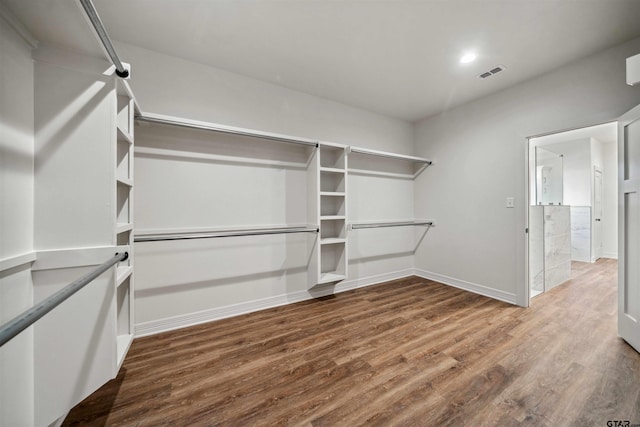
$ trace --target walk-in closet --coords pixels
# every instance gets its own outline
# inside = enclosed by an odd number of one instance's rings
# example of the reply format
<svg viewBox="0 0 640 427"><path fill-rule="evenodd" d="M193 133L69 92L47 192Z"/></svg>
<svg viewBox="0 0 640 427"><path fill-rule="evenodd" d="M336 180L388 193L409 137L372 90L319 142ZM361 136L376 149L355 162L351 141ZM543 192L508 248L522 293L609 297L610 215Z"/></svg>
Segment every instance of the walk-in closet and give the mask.
<svg viewBox="0 0 640 427"><path fill-rule="evenodd" d="M640 379L640 309L638 303L636 173L640 93L640 3L633 0L449 2L419 1L169 0L0 0L0 427L91 425L523 425L606 425L607 419L640 422L636 385ZM578 155L574 136L555 146L545 138L556 133L605 125L611 138L592 133ZM571 200L577 165L585 156L589 200Z"/></svg>

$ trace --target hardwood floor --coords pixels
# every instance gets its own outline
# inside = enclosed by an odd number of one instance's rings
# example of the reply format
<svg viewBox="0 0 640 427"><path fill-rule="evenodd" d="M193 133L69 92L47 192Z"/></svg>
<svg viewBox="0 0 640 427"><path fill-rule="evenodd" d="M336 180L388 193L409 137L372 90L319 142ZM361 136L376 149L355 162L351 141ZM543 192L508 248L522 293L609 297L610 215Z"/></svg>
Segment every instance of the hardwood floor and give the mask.
<svg viewBox="0 0 640 427"><path fill-rule="evenodd" d="M400 425L434 426L451 425L492 426L606 426L608 420L625 420L640 424L640 355L616 335L616 261L600 260L596 265L575 263L572 280L532 300L532 308L524 309L416 277L389 282L320 299L300 303L135 340L119 375L71 411L64 425L184 426L189 425L309 425L313 426Z"/></svg>

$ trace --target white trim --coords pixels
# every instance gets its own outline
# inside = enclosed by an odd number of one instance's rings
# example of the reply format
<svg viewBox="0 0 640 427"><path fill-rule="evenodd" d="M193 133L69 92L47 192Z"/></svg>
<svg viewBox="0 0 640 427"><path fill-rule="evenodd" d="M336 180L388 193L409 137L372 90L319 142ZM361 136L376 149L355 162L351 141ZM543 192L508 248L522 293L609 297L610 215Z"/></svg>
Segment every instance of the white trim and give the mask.
<svg viewBox="0 0 640 427"><path fill-rule="evenodd" d="M491 288L478 284L458 279L427 271L419 269L415 269L415 275L419 277L431 280L471 292L516 305L516 294L503 291Z"/></svg>
<svg viewBox="0 0 640 427"><path fill-rule="evenodd" d="M29 30L13 13L3 2L0 2L0 16L23 40L31 49L35 49L38 45L38 41Z"/></svg>
<svg viewBox="0 0 640 427"><path fill-rule="evenodd" d="M34 262L37 258L36 252L30 252L22 254L2 259L0 259L0 273L5 271L11 269Z"/></svg>
<svg viewBox="0 0 640 427"><path fill-rule="evenodd" d="M37 251L37 259L32 268L32 271L48 270L66 268L70 268L90 266L102 264L115 254L120 247L114 246L102 246L100 247L93 247L47 250Z"/></svg>
<svg viewBox="0 0 640 427"><path fill-rule="evenodd" d="M340 282L334 286L330 285L324 285L305 291L301 291L249 301L201 311L192 313L184 314L162 319L139 323L135 325L135 337L141 337L183 328L222 319L294 303L359 288L414 275L413 268L400 271Z"/></svg>
<svg viewBox="0 0 640 427"><path fill-rule="evenodd" d="M603 252L602 257L605 258L613 259L617 260L618 258L618 253L616 252Z"/></svg>

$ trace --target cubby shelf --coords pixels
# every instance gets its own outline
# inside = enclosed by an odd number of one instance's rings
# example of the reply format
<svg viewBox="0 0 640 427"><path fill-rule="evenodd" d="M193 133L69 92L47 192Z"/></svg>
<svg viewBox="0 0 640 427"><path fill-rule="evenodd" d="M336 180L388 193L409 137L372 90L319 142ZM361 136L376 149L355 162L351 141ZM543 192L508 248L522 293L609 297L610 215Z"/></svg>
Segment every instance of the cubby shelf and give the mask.
<svg viewBox="0 0 640 427"><path fill-rule="evenodd" d="M345 193L343 192L336 192L322 191L321 193L320 191L320 196L329 196L336 197L345 196Z"/></svg>
<svg viewBox="0 0 640 427"><path fill-rule="evenodd" d="M129 277L130 277L133 272L133 267L131 266L118 266L116 272L117 270L116 279L116 287L118 287Z"/></svg>
<svg viewBox="0 0 640 427"><path fill-rule="evenodd" d="M133 144L133 137L129 133L122 129L118 126L117 128L118 140L119 141L125 142L129 144Z"/></svg>
<svg viewBox="0 0 640 427"><path fill-rule="evenodd" d="M130 187L134 186L133 185L133 181L131 179L119 177L117 179L117 183L123 185Z"/></svg>
<svg viewBox="0 0 640 427"><path fill-rule="evenodd" d="M130 347L132 343L134 338L133 334L124 334L117 336L116 344L117 350L117 369L119 370Z"/></svg>
<svg viewBox="0 0 640 427"><path fill-rule="evenodd" d="M326 167L321 167L320 170L322 172L333 173L340 174L344 174L346 170L342 169Z"/></svg>
<svg viewBox="0 0 640 427"><path fill-rule="evenodd" d="M323 245L337 244L346 243L346 238L325 238L320 240L320 244Z"/></svg>
<svg viewBox="0 0 640 427"><path fill-rule="evenodd" d="M129 223L118 223L116 226L116 234L119 234L130 231L133 229L133 224Z"/></svg>
<svg viewBox="0 0 640 427"><path fill-rule="evenodd" d="M334 283L346 279L346 275L332 272L328 272L330 273L321 273L320 278L318 281L318 284Z"/></svg>
<svg viewBox="0 0 640 427"><path fill-rule="evenodd" d="M346 218L346 216L342 215L329 215L327 216L321 216L320 219L321 221L336 220L345 220Z"/></svg>

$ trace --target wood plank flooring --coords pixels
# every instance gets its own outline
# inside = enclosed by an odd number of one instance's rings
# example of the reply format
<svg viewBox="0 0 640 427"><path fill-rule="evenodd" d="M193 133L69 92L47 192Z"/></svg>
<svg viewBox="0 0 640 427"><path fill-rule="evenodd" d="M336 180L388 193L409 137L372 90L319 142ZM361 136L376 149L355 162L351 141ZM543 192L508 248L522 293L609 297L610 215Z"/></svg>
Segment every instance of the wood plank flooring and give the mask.
<svg viewBox="0 0 640 427"><path fill-rule="evenodd" d="M573 280L535 298L528 310L415 277L390 282L335 295L135 340L118 377L100 389L71 411L64 425L155 426L261 425L350 426L364 425L469 426L606 426L608 420L625 420L640 424L640 355L616 335L616 260L602 260L595 264L574 263Z"/></svg>

